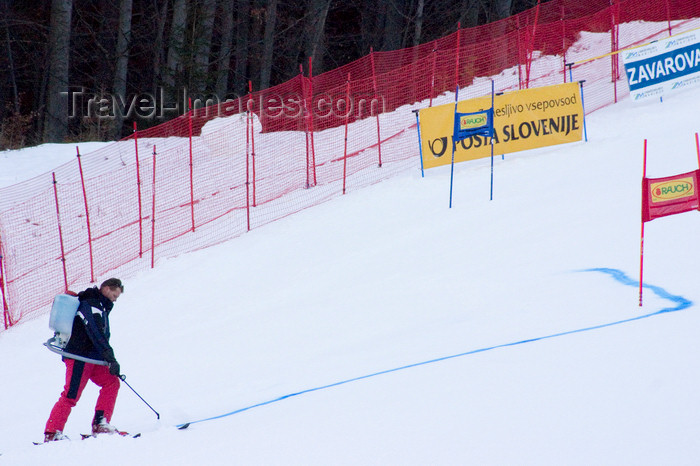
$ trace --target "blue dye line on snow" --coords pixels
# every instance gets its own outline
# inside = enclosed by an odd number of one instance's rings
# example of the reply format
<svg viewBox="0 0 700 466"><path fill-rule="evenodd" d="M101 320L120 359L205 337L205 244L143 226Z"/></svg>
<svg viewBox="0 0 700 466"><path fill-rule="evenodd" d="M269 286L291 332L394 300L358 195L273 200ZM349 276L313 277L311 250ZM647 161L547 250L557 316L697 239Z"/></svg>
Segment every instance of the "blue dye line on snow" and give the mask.
<svg viewBox="0 0 700 466"><path fill-rule="evenodd" d="M661 298L671 301L674 305L651 313L613 322L598 325L520 341L496 345L420 362L382 371L300 391L242 408L220 415L190 422L192 424L214 420L230 416L256 408L272 404L290 398L378 376L430 364L484 352L496 349L510 347L543 340L614 326L655 316L660 314L684 310L693 305L693 302L681 296L673 295L660 287L643 283L643 288L649 289ZM592 268L583 270L579 272L600 272L608 275L623 285L638 287L640 282L630 278L623 272L617 269L607 268ZM176 427L185 425L181 424Z"/></svg>

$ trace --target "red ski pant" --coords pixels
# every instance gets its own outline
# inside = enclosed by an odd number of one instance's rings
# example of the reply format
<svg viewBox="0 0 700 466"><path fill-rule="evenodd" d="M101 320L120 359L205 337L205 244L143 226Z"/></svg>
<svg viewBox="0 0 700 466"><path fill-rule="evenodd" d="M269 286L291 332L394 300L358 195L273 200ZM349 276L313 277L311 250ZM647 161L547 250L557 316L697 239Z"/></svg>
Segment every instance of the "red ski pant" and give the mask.
<svg viewBox="0 0 700 466"><path fill-rule="evenodd" d="M120 384L119 377L110 374L107 366L91 364L71 359L65 358L64 362L66 366L66 381L64 389L59 399L53 408L46 425L45 432L63 431L65 425L72 409L77 403L88 381L91 381L101 388L97 400L95 410L102 411L107 423L111 420Z"/></svg>

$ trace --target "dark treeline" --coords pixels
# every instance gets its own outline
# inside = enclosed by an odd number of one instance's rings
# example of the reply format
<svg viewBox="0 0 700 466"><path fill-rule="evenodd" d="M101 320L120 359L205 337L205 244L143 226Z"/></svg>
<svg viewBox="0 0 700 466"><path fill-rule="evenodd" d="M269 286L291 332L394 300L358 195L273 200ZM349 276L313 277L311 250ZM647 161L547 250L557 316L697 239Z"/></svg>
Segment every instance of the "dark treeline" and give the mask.
<svg viewBox="0 0 700 466"><path fill-rule="evenodd" d="M255 91L279 84L297 75L301 63L307 73L308 57L313 57L313 75L351 62L371 52L394 50L427 42L454 32L458 23L467 28L501 19L536 6L536 0L49 0L0 0L2 12L0 19L0 96L3 104L0 110L0 150L45 142L118 139L131 133L132 121L138 120L140 128L160 123L186 111L182 96L215 96L221 100L247 94L250 80ZM167 110L146 114L135 111L134 100L142 107L162 107Z"/></svg>

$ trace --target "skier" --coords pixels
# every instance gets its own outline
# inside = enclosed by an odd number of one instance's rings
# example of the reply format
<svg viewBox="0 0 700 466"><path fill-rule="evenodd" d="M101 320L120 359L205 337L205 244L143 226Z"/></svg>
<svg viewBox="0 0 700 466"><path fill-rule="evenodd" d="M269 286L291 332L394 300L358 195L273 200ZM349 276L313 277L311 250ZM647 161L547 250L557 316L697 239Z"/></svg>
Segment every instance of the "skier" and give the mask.
<svg viewBox="0 0 700 466"><path fill-rule="evenodd" d="M120 366L109 343L110 331L108 317L114 303L124 290L122 282L116 278L110 278L102 283L100 287L92 287L78 293L79 305L73 324L71 335L64 352L91 359L105 361L107 365L92 364L67 357L62 358L66 366L66 383L59 399L53 408L46 424L44 442L68 439L62 432L72 409L76 404L89 380L101 387L96 404L94 418L92 424L92 434L127 434L119 431L109 423L113 412L120 384Z"/></svg>

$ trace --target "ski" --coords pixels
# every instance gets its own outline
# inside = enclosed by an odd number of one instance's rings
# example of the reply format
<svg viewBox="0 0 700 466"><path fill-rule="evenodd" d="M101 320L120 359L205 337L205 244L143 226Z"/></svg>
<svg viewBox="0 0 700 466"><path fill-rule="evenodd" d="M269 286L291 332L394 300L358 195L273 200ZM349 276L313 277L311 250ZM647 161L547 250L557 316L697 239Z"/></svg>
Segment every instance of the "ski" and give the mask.
<svg viewBox="0 0 700 466"><path fill-rule="evenodd" d="M117 432L121 437L139 438L141 437L141 433L134 434L130 434L127 432L119 431ZM176 426L178 430L186 430L192 423L188 422L183 424ZM94 435L90 434L81 434L81 440L85 440L91 438L98 438ZM35 445L42 445L46 442L31 442Z"/></svg>
<svg viewBox="0 0 700 466"><path fill-rule="evenodd" d="M133 434L127 433L129 432L118 431L117 434L123 437L138 438L141 436L141 433ZM84 440L91 438L97 438L97 436L92 434L79 434L81 435L81 439ZM108 434L100 434L101 436L106 435L110 435Z"/></svg>

